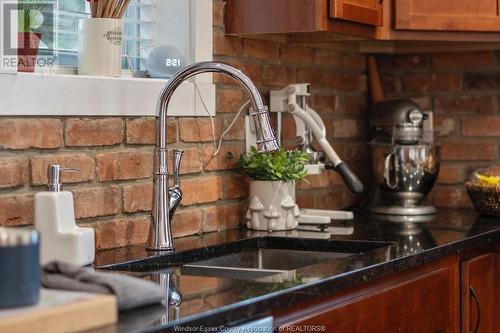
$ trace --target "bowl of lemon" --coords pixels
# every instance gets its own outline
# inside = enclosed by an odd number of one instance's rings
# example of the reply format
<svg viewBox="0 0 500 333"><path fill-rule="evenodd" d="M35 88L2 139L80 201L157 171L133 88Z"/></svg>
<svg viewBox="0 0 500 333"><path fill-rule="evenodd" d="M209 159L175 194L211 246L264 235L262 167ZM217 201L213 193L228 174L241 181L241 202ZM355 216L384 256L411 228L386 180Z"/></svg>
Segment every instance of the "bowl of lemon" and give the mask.
<svg viewBox="0 0 500 333"><path fill-rule="evenodd" d="M500 165L492 166L486 169L478 169L472 172L472 173L465 185L468 194L477 212L483 216L496 217L500 217Z"/></svg>

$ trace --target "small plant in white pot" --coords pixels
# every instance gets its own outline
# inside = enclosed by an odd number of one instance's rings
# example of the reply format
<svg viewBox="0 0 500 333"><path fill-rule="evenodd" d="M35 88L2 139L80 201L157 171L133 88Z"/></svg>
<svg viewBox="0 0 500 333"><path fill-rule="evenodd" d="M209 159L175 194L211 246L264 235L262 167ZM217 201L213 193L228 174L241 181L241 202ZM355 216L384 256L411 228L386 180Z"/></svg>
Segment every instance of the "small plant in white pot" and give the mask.
<svg viewBox="0 0 500 333"><path fill-rule="evenodd" d="M251 178L249 195L250 199L250 204L246 215L247 227L253 230L278 231L295 229L298 225L299 209L295 202L295 181L302 179L307 175L305 165L307 162L307 154L297 151L286 151L283 147L278 151L271 154L260 154L253 146L249 153L242 155L237 165L243 172Z"/></svg>

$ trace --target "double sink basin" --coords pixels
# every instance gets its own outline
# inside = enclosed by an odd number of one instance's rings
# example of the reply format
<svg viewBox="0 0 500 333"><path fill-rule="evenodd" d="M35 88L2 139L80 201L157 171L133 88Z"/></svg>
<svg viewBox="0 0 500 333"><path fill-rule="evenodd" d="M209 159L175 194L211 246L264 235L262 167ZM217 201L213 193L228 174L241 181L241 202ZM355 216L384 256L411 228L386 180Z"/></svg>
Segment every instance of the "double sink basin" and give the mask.
<svg viewBox="0 0 500 333"><path fill-rule="evenodd" d="M106 269L145 273L158 271L180 266L181 274L187 275L249 280L271 283L289 281L296 279L296 270L336 260L340 260L376 249L389 247L392 243L385 242L313 239L267 236L245 239L226 243L167 254L159 254L140 260L105 266L100 268Z"/></svg>

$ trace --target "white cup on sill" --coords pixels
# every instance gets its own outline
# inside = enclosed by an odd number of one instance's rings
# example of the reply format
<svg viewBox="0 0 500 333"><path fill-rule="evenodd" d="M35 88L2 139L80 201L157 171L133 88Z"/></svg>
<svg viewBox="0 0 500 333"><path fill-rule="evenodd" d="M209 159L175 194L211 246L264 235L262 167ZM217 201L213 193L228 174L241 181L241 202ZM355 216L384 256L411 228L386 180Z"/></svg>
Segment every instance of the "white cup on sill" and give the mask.
<svg viewBox="0 0 500 333"><path fill-rule="evenodd" d="M122 35L123 21L120 19L104 18L88 18L79 20L79 39L78 62L78 75L108 76L117 77L121 76L122 58Z"/></svg>

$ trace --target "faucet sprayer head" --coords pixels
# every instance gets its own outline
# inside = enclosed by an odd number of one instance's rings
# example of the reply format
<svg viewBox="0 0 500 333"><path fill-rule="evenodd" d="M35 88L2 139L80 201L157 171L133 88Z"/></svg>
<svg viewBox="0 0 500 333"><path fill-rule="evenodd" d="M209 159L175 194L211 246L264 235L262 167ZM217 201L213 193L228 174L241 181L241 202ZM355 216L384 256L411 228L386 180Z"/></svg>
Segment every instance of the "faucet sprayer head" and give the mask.
<svg viewBox="0 0 500 333"><path fill-rule="evenodd" d="M257 138L256 142L257 146L257 151L261 153L268 153L276 151L280 148L270 123L268 108L265 106L260 110L256 110L251 107L249 113L252 117L254 122L256 133Z"/></svg>

